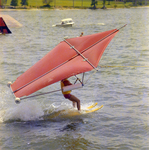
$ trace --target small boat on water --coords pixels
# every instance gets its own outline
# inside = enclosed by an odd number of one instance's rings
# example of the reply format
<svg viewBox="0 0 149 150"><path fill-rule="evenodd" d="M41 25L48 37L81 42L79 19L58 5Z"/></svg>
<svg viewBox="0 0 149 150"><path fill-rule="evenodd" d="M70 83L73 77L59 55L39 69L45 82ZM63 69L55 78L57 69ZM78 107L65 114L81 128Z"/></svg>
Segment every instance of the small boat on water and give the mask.
<svg viewBox="0 0 149 150"><path fill-rule="evenodd" d="M61 20L61 23L53 25L54 26L65 27L69 26L69 27L73 25L74 23L72 19L73 18L68 18Z"/></svg>

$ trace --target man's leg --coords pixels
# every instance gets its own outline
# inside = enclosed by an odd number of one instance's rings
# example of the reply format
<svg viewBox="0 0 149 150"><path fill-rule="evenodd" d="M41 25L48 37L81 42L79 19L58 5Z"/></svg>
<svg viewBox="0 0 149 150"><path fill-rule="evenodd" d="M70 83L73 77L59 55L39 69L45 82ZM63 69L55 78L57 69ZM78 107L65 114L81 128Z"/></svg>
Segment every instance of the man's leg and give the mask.
<svg viewBox="0 0 149 150"><path fill-rule="evenodd" d="M76 97L73 95L71 95L69 99L70 100L73 102L76 102L77 103L77 107L79 111L80 109L80 100Z"/></svg>
<svg viewBox="0 0 149 150"><path fill-rule="evenodd" d="M73 103L73 107L77 106L76 105L76 102L71 102Z"/></svg>

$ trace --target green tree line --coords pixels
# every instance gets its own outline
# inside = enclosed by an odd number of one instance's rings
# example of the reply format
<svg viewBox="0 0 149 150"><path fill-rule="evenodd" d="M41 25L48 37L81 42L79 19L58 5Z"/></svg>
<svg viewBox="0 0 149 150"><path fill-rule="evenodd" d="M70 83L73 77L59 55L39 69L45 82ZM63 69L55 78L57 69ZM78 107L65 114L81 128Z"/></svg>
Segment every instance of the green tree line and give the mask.
<svg viewBox="0 0 149 150"><path fill-rule="evenodd" d="M136 6L147 5L148 0L93 0L88 0L89 7L88 5L88 7L95 9L97 8L99 2L101 3L102 1L102 9L106 9L106 7L112 3L116 3L114 5L114 7L116 7L118 2L120 2L124 4L122 5L126 5L126 3L131 3L131 6ZM10 5L13 6L20 6L18 5L25 6L29 6L29 2L34 1L32 0L0 0L0 4L2 7L2 5L7 3L7 1L10 1ZM59 6L58 4L56 5L56 2L59 0L41 0L41 1L43 5L43 7L49 7L49 8L51 7L51 3L55 6ZM82 3L82 7L83 6L83 2L87 1L87 0L61 0L61 4L66 3L70 3L71 1L73 5L69 6L71 7L75 7L75 4L78 2ZM90 5L89 2L89 1L90 1ZM35 1L37 0L33 0Z"/></svg>

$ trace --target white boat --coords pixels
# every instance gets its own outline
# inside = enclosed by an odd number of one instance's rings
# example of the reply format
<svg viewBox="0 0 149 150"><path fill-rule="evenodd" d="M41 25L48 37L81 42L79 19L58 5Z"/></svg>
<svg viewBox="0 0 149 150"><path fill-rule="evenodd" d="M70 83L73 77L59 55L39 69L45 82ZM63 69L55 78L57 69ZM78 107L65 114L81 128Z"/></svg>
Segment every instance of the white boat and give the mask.
<svg viewBox="0 0 149 150"><path fill-rule="evenodd" d="M61 19L61 23L53 25L54 26L62 26L63 27L72 26L74 23L72 19L73 18L67 18L62 20Z"/></svg>

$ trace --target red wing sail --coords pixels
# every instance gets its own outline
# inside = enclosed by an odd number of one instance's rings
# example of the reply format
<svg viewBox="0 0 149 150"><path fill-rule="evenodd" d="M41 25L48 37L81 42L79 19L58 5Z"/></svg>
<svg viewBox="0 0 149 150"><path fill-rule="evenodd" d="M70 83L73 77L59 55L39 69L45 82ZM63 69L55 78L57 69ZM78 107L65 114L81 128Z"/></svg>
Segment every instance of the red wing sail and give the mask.
<svg viewBox="0 0 149 150"><path fill-rule="evenodd" d="M103 53L109 43L119 30L115 29L112 30L85 36L81 37L71 38L61 42L45 56L29 69L24 73L20 76L17 79L11 86L11 88L13 92L16 97L20 97L27 96L45 87L61 80L72 76L78 74L89 71L95 68L96 68Z"/></svg>
<svg viewBox="0 0 149 150"><path fill-rule="evenodd" d="M0 33L5 34L10 34L11 32L4 21L2 17L0 17Z"/></svg>

